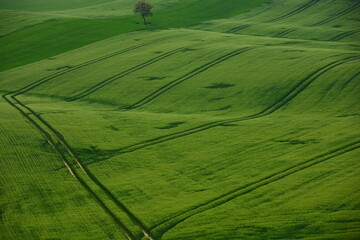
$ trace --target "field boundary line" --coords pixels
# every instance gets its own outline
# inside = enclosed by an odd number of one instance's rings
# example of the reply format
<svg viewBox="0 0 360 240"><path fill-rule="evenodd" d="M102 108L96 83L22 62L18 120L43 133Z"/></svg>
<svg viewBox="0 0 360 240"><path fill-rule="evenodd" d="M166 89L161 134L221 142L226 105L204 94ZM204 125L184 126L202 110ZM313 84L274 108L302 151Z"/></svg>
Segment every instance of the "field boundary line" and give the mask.
<svg viewBox="0 0 360 240"><path fill-rule="evenodd" d="M95 185L100 188L111 201L139 228L146 238L153 240L154 238L151 233L139 219L105 187L81 162L62 135L56 130L38 114L19 100L16 97L33 89L38 86L47 82L50 80L75 70L89 65L109 58L159 41L164 41L175 36L166 37L127 48L83 63L77 65L71 68L58 72L49 75L23 87L15 91L11 91L1 96L10 104L10 105L16 109L37 129L38 129L60 158L72 176L79 181L79 182L112 219L113 219L120 229L126 236L129 240L136 239L134 235L110 209L106 205L100 198L80 176L71 165L68 160L55 143L51 136L51 134L44 129L41 125L29 116L32 116L47 128L48 128L58 141L65 149L78 166ZM28 115L23 109L30 112Z"/></svg>
<svg viewBox="0 0 360 240"><path fill-rule="evenodd" d="M50 130L54 133L59 143L63 145L67 151L72 157L81 170L104 192L117 206L120 209L127 214L132 221L137 225L144 234L146 236L151 240L151 233L147 230L145 226L132 212L113 195L110 190L103 185L91 172L85 165L83 165L79 158L76 155L71 147L66 141L62 134L61 134L55 129L37 113L33 110L24 104L19 101L16 97L11 97L16 101L23 107L25 108Z"/></svg>
<svg viewBox="0 0 360 240"><path fill-rule="evenodd" d="M129 240L134 240L136 239L133 234L124 224L107 206L85 181L81 178L77 172L71 165L65 156L61 151L53 140L50 134L47 132L34 120L23 110L16 104L22 106L21 102L20 102L13 97L12 98L16 103L12 102L7 96L9 95L2 95L3 99L13 107L19 111L23 117L27 120L40 132L57 155L61 160L69 172L81 185L100 206L110 217L124 234Z"/></svg>
<svg viewBox="0 0 360 240"><path fill-rule="evenodd" d="M7 96L10 94L6 94L2 96L9 104L19 110L25 118L29 120L43 135L47 140L50 145L56 147L55 151L58 153L64 164L71 174L79 181L82 186L84 186L91 196L93 196L97 202L101 201L101 205L108 214L111 213L110 217L115 220L116 224L120 227L129 240L135 239L133 232L132 234L121 221L106 205L85 182L71 165L61 151L53 141L51 135L47 132L34 120L29 115L33 116L50 130L54 135L58 141L67 151L71 156L75 162L92 182L103 191L108 198L124 213L125 213L130 220L143 232L144 236L151 240L155 240L151 233L139 219L123 204L84 166L60 133L56 130L38 114L34 110L27 106L17 99L15 95L12 95L10 99ZM31 113L27 115L24 110L21 109L21 107L25 109ZM10 100L12 99L15 103Z"/></svg>

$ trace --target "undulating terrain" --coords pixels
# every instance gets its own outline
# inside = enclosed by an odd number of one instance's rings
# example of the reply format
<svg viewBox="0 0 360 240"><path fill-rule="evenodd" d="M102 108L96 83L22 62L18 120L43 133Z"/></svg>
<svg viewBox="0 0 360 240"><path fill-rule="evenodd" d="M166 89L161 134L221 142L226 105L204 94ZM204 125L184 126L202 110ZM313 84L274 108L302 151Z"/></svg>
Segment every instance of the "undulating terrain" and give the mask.
<svg viewBox="0 0 360 240"><path fill-rule="evenodd" d="M0 239L161 239L165 240L316 239L360 239L360 30L360 0L149 0L154 6L154 15L146 27L132 12L134 0L0 0L0 188Z"/></svg>

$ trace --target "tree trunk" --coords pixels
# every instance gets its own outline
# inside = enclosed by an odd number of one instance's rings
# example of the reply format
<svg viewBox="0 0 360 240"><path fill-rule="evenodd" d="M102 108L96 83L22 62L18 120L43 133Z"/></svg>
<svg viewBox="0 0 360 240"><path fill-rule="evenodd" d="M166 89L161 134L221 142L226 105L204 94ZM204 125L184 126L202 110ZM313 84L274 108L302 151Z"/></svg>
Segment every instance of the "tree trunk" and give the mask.
<svg viewBox="0 0 360 240"><path fill-rule="evenodd" d="M145 17L143 17L144 23L146 26L147 24Z"/></svg>

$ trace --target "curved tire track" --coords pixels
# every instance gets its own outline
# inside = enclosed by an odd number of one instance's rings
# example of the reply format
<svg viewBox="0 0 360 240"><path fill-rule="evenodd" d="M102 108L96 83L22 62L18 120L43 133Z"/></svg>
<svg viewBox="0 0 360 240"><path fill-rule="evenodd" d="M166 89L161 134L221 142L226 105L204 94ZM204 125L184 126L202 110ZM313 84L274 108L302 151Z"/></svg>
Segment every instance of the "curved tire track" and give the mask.
<svg viewBox="0 0 360 240"><path fill-rule="evenodd" d="M226 119L212 122L195 127L185 130L151 139L137 143L121 148L113 150L112 156L114 155L127 153L168 141L200 132L216 127L222 126L231 123L254 119L268 115L276 111L285 105L293 99L299 94L303 91L314 81L319 77L330 70L338 66L351 61L355 60L360 59L360 56L352 56L339 60L335 61L324 66L316 70L297 83L296 85L280 98L274 102L274 103L263 110L255 114L243 117L237 118Z"/></svg>
<svg viewBox="0 0 360 240"><path fill-rule="evenodd" d="M49 75L38 80L19 89L13 92L16 95L14 96L19 95L29 91L53 79L79 69L90 65L122 54L149 45L163 41L164 41L174 37L166 37L140 44L120 50L88 61L82 63L74 66L68 69L65 69L55 73Z"/></svg>
<svg viewBox="0 0 360 240"><path fill-rule="evenodd" d="M353 11L360 6L360 2L356 3L353 7L352 5L350 8L348 8L337 14L336 15L326 19L314 24L310 25L311 26L319 26L327 23L334 20L335 19L345 15Z"/></svg>
<svg viewBox="0 0 360 240"><path fill-rule="evenodd" d="M249 24L245 24L247 25L244 25L232 28L224 32L225 33L235 33L239 31L250 27L251 25Z"/></svg>
<svg viewBox="0 0 360 240"><path fill-rule="evenodd" d="M219 196L204 203L194 207L186 211L176 215L150 228L152 231L159 232L156 236L160 239L162 235L170 230L180 223L184 221L193 216L214 208L222 205L234 199L252 192L260 188L275 182L282 179L286 177L333 158L352 151L360 148L360 141L356 141L328 152L317 156L293 166L287 168L256 181L235 189Z"/></svg>
<svg viewBox="0 0 360 240"><path fill-rule="evenodd" d="M43 129L36 121L29 117L29 114L27 113L18 106L17 105L23 106L22 103L17 100L13 97L12 98L16 102L12 102L8 96L9 95L2 95L3 99L16 109L39 131L44 137L48 143L58 156L61 160L70 173L82 186L92 197L100 206L110 217L124 234L129 240L133 240L136 239L132 232L127 228L124 224L107 206L90 187L79 175L76 170L72 167L70 163L65 156L61 151L53 140L50 134Z"/></svg>
<svg viewBox="0 0 360 240"><path fill-rule="evenodd" d="M108 78L102 81L97 83L91 87L84 91L72 97L65 99L68 101L74 101L89 95L100 89L105 86L127 75L157 62L173 55L177 53L182 52L186 50L186 48L180 48L173 50L160 55L147 61L136 66L128 69L122 72Z"/></svg>
<svg viewBox="0 0 360 240"><path fill-rule="evenodd" d="M348 31L340 34L328 40L331 41L338 41L343 39L360 31L356 30L352 30L354 31Z"/></svg>
<svg viewBox="0 0 360 240"><path fill-rule="evenodd" d="M73 160L93 183L102 190L105 194L122 212L126 214L131 221L139 228L148 239L153 240L154 238L151 233L139 219L123 204L84 166L61 134L56 130L46 121L42 117L29 107L27 106L17 99L15 95L9 96L12 98L8 98L9 93L2 96L10 105L14 107L41 132L47 141L62 160L65 166L69 171L101 206L105 211L115 222L127 237L129 239L136 239L134 235L110 209L106 205L90 187L86 182L77 172L72 166L71 164L52 139L51 135L55 136L57 140L65 149L72 158ZM40 124L30 117L30 115L34 116L37 120L47 128L50 132L46 132L45 128L40 126ZM30 113L26 113L23 109L27 110Z"/></svg>
<svg viewBox="0 0 360 240"><path fill-rule="evenodd" d="M295 15L309 8L319 2L321 0L310 0L309 2L301 6L295 10L292 11L288 13L275 18L267 21L265 22L268 23L275 22L281 20Z"/></svg>
<svg viewBox="0 0 360 240"><path fill-rule="evenodd" d="M345 82L344 83L341 87L342 90L346 88L354 79L359 79L357 78L360 74L360 72L357 72L356 74L351 77Z"/></svg>
<svg viewBox="0 0 360 240"><path fill-rule="evenodd" d="M279 38L284 37L286 35L295 31L295 29L289 29L287 30L286 30L277 34L278 35L276 35L272 37Z"/></svg>
<svg viewBox="0 0 360 240"><path fill-rule="evenodd" d="M193 77L207 70L212 67L221 63L233 57L250 50L254 48L252 47L244 47L246 48L239 49L231 52L220 57L205 64L178 78L166 84L142 99L126 108L128 110L137 108L142 106L152 101L158 97L176 86Z"/></svg>
<svg viewBox="0 0 360 240"><path fill-rule="evenodd" d="M166 37L164 38L148 42L124 49L77 65L75 67L51 74L45 77L23 87L15 91L2 95L3 99L20 112L44 137L59 157L72 176L79 181L79 182L100 206L111 218L129 240L137 239L134 235L105 203L101 199L92 189L73 167L72 165L62 152L58 145L53 140L52 135L61 144L75 162L92 182L103 191L108 198L134 223L142 232L146 238L153 240L154 238L151 233L139 219L128 209L84 166L61 134L57 131L36 112L16 98L16 96L27 92L42 84L43 84L59 76L66 74L75 70L89 65L138 48L171 38L173 37ZM36 119L34 120L31 116L32 116ZM46 127L48 131L45 130Z"/></svg>

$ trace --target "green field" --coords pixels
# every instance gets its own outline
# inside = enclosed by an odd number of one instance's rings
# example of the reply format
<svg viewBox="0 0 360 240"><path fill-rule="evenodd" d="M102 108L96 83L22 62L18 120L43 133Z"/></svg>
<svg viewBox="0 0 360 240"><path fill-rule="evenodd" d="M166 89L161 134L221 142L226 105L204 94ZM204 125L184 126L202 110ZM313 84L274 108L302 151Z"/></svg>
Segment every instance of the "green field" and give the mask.
<svg viewBox="0 0 360 240"><path fill-rule="evenodd" d="M148 26L142 25L140 17L132 15L133 0L78 0L74 1L36 0L0 0L0 186L0 239L161 239L166 240L319 239L360 239L360 119L360 2L356 0L207 0L153 0L154 14Z"/></svg>

